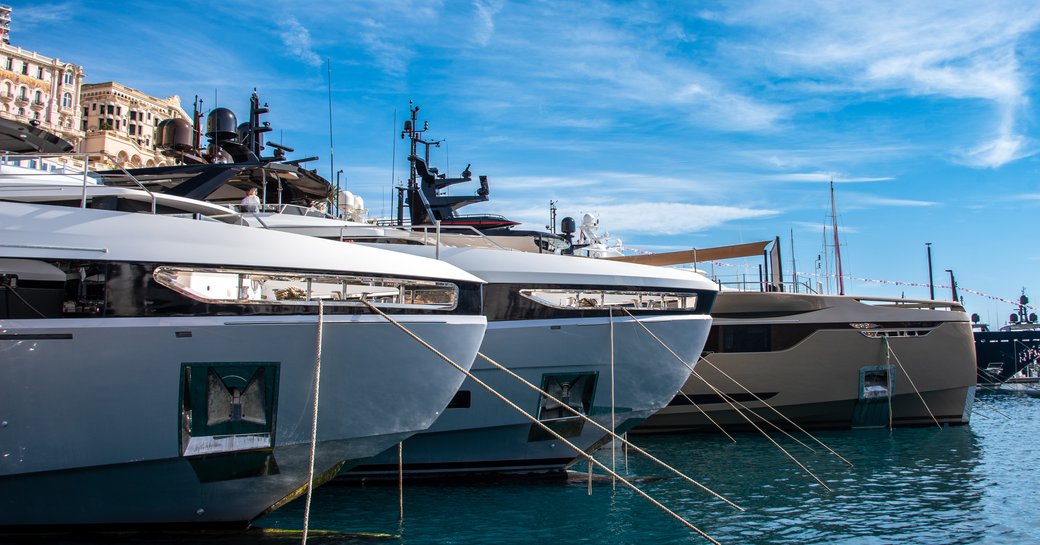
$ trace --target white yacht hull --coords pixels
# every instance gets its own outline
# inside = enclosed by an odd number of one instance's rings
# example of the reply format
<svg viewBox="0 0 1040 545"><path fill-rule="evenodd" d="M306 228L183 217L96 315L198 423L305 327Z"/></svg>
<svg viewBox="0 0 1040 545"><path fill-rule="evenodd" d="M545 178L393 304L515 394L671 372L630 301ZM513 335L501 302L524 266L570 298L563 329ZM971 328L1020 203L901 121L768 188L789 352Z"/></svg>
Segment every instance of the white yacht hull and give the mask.
<svg viewBox="0 0 1040 545"><path fill-rule="evenodd" d="M470 392L469 408L449 408L428 430L403 442L403 467L407 477L559 472L575 461L581 453L543 432L539 427L468 378L459 391ZM590 416L608 430L612 425L610 326L607 318L577 318L573 319L502 321L489 323L480 352L541 388L547 375L590 373L597 375ZM630 317L614 318L614 387L613 424L620 434L666 405L690 375L690 368L661 346L661 341L691 365L697 361L712 320L706 314L639 318L659 339L660 343ZM473 370L475 376L537 418L541 395L478 357ZM398 453L395 447L353 469L344 476L351 479L397 478ZM582 451L592 451L609 439L606 433L587 423L565 438Z"/></svg>
<svg viewBox="0 0 1040 545"><path fill-rule="evenodd" d="M16 531L76 527L160 527L241 526L303 492L308 480L318 317L304 316L113 318L3 320L0 328L0 480L0 528ZM378 316L368 315L325 316L323 338L315 472L325 478L430 426L461 385L464 375ZM208 437L201 445L185 442L182 411L186 367L226 365L259 365L276 371L276 396L270 445L250 444L256 437ZM396 319L467 369L482 339L486 322L482 316L396 315Z"/></svg>

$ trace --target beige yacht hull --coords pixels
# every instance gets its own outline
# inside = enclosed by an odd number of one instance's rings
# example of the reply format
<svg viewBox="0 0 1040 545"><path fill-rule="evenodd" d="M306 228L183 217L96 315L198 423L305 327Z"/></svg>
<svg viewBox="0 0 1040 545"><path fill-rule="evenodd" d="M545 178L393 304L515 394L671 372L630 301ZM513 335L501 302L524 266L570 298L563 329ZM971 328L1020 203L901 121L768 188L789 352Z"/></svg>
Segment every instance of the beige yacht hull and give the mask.
<svg viewBox="0 0 1040 545"><path fill-rule="evenodd" d="M958 305L936 302L884 300L872 305L850 297L773 293L720 293L713 313L716 317L706 356L671 404L633 431L644 432L718 431L712 420L728 430L753 428L752 424L769 427L762 418L792 428L787 419L808 428L836 428L949 424L964 424L969 421L975 381L974 345L968 317ZM765 351L742 351L727 328L750 328L753 334L768 336L777 349ZM870 388L870 378L882 378L878 387ZM734 406L750 408L758 418ZM740 404L726 403L727 396Z"/></svg>

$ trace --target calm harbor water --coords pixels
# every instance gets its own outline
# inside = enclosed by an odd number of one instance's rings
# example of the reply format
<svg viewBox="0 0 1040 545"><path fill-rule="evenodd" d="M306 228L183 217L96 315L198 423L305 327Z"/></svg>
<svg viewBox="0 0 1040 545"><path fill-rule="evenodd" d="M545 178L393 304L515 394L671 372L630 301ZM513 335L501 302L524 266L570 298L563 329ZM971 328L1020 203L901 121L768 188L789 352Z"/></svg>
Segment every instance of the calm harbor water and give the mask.
<svg viewBox="0 0 1040 545"><path fill-rule="evenodd" d="M815 454L783 437L776 439L834 490L829 493L761 436L740 433L735 444L724 436L692 435L634 437L637 444L747 509L740 513L676 477L666 477L666 472L632 454L626 474L638 480L638 486L724 544L1039 544L1040 488L1040 399L1008 394L981 394L970 426L818 433L818 437L855 464L852 468L819 449ZM575 482L505 482L449 486L406 484L404 500L405 520L399 525L396 486L326 486L315 490L310 528L334 533L313 533L309 542L328 544L474 544L585 543L597 545L699 543L708 542L619 484L615 490L608 481L595 483L590 497L585 481ZM299 535L251 533L237 536L122 536L75 543L299 543ZM305 504L299 500L260 520L257 526L286 530L301 529ZM623 458L619 452L618 471L625 474ZM609 463L609 451L599 457Z"/></svg>
<svg viewBox="0 0 1040 545"><path fill-rule="evenodd" d="M970 426L821 433L816 435L855 465L850 467L820 449L814 454L789 439L776 439L834 490L829 493L761 436L740 433L735 444L723 436L693 435L634 437L637 444L747 509L741 514L676 477L641 481L637 485L724 544L1039 544L1040 442L1040 399L1002 393L983 393ZM504 483L456 486L408 485L405 489L405 520L399 527L396 487L326 487L316 490L310 527L329 530L392 533L404 544L529 543L563 543L567 544L708 543L628 489L597 482L590 498L585 482L567 483ZM301 528L304 504L296 502L260 521L262 527ZM666 472L635 456L629 456L628 474L634 477L666 476Z"/></svg>

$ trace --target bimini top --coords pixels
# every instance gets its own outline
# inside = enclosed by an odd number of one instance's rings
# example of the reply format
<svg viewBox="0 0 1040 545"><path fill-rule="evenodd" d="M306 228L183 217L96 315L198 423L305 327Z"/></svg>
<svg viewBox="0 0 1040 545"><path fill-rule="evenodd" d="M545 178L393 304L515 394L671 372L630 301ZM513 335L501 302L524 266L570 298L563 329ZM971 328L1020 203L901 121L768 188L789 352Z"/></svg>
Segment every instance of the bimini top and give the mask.
<svg viewBox="0 0 1040 545"><path fill-rule="evenodd" d="M716 284L699 274L686 270L647 266L599 259L481 248L441 247L439 258L470 272L490 283L591 285L602 286L636 286L649 288L694 290L715 292L719 289ZM431 257L436 249L430 246L413 246L397 245L388 247L398 251Z"/></svg>
<svg viewBox="0 0 1040 545"><path fill-rule="evenodd" d="M373 248L236 225L157 215L28 203L0 201L0 256L12 258L67 259L200 265L204 266L270 268L401 276L470 282L482 282L478 278L447 263Z"/></svg>

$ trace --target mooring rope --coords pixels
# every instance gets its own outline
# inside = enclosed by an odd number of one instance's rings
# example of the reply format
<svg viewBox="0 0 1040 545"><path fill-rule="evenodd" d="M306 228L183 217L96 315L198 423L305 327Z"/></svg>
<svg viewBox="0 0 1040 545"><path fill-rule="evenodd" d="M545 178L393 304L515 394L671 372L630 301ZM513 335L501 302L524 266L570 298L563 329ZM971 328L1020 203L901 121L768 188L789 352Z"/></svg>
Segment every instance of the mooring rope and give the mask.
<svg viewBox="0 0 1040 545"><path fill-rule="evenodd" d="M995 412L1009 420L1011 419L1011 417L997 409L990 404L983 402L976 397L973 402L977 404L982 404L985 408L984 410L991 410Z"/></svg>
<svg viewBox="0 0 1040 545"><path fill-rule="evenodd" d="M318 322L315 364L314 395L309 466L309 475L304 516L304 524L301 544L306 545L308 537L310 509L312 500L316 449L317 426L319 407L319 400L323 335L324 317L323 301L318 299Z"/></svg>
<svg viewBox="0 0 1040 545"><path fill-rule="evenodd" d="M885 339L887 348L889 352L895 360L899 367L907 378L910 384L919 398L929 415L938 428L942 429L942 427L928 405L904 366L902 365L900 360L888 342L888 338L886 335Z"/></svg>
<svg viewBox="0 0 1040 545"><path fill-rule="evenodd" d="M398 499L399 507L399 523L403 521L404 516L403 515L403 442L399 442L397 450L398 456L398 489L399 495Z"/></svg>
<svg viewBox="0 0 1040 545"><path fill-rule="evenodd" d="M727 504L742 512L746 510L675 468L660 460L641 448L590 418L534 385L508 368L482 353L478 352L478 356L523 384L544 396L549 400L560 405L567 410L587 423L608 434L612 439L621 441L627 448L629 447L661 467L668 470Z"/></svg>
<svg viewBox="0 0 1040 545"><path fill-rule="evenodd" d="M696 403L680 388L679 393L689 403L711 422L719 431L725 435L734 443L737 441L713 418Z"/></svg>
<svg viewBox="0 0 1040 545"><path fill-rule="evenodd" d="M608 308L609 314L610 352L610 385L611 407L611 431L616 429L615 379L615 344L614 331L613 308ZM611 468L616 471L616 441L611 440ZM612 488L616 488L616 482L612 481Z"/></svg>
<svg viewBox="0 0 1040 545"><path fill-rule="evenodd" d="M738 381L723 371L711 362L700 355L699 360L705 362L721 374L729 379L740 387L755 399L780 416L797 429L812 439L832 454L850 466L854 465L820 440L800 426L792 421L788 417L745 387ZM694 366L687 362L643 324L637 320L646 332L657 341L676 358L689 368L694 374ZM705 383L714 390L718 390L701 377ZM626 309L624 309L631 316L633 315Z"/></svg>
<svg viewBox="0 0 1040 545"><path fill-rule="evenodd" d="M754 428L790 459L800 468L820 484L828 491L833 491L830 487L817 476L788 451L784 448L756 424L741 411L735 407L731 402L731 407ZM732 397L718 389L709 382L701 375L691 368L691 374L703 382L717 394L724 399L732 399Z"/></svg>
<svg viewBox="0 0 1040 545"><path fill-rule="evenodd" d="M892 404L893 402L895 381L894 370L891 364L891 352L888 337L884 336L885 354L885 362L887 377L888 394L887 398L888 412L888 421L890 432L894 431L894 421L893 423L894 413Z"/></svg>
<svg viewBox="0 0 1040 545"><path fill-rule="evenodd" d="M597 460L590 454L586 453L561 435L521 408L487 384L394 319L363 298L361 301L371 310L385 319L390 323L415 340L484 389L548 433L587 459L591 463L610 474L623 484L684 525L715 545L722 544L691 523L627 480L614 472L608 467Z"/></svg>
<svg viewBox="0 0 1040 545"><path fill-rule="evenodd" d="M855 465L826 444L785 415L780 411L747 388L741 383L710 361L702 357L700 359L738 386L755 399L790 424L796 429L810 438L819 445L843 462L850 466Z"/></svg>

